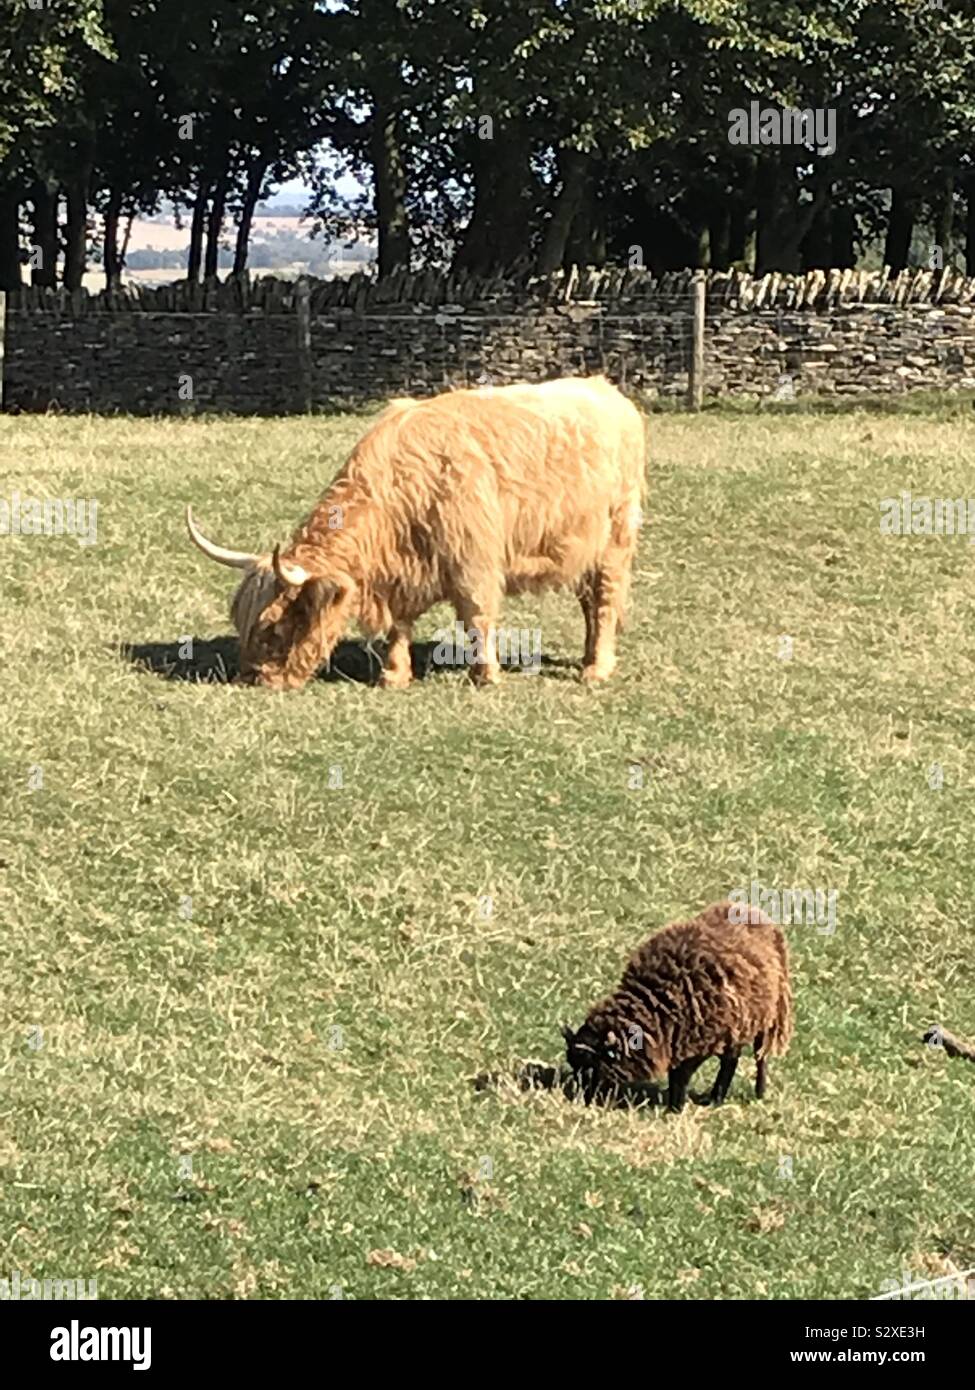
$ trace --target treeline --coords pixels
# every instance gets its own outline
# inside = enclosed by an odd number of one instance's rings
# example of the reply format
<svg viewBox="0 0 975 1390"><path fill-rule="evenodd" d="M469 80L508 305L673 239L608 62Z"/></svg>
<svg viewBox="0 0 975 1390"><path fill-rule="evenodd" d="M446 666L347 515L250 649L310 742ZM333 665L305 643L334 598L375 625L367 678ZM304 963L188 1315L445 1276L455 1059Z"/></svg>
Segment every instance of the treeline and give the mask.
<svg viewBox="0 0 975 1390"><path fill-rule="evenodd" d="M232 271L247 267L254 210L279 182L302 175L314 190L311 206L328 238L363 223L376 231L379 275L422 264L448 264L482 274L531 266L542 274L567 264L643 263L655 271L693 265L766 271L854 266L870 246L896 271L915 258L930 266L960 264L975 274L975 11L967 0L560 0L57 0L5 0L0 30L0 288L23 282L77 288L92 256L116 285L125 262L127 225L168 201L185 209L190 241L186 275L193 282L217 273L229 228ZM368 192L351 206L336 192L336 178L354 172ZM764 120L763 111L816 112L805 123ZM789 128L809 138L787 144Z"/></svg>
<svg viewBox="0 0 975 1390"><path fill-rule="evenodd" d="M296 266L312 276L324 277L349 271L353 267L364 270L372 258L370 245L364 243L348 246L281 229L257 236L250 244L248 260L250 268L257 270L278 270ZM125 265L130 271L167 269L182 270L186 263L186 248L157 248L152 245L128 251ZM223 272L233 270L233 250L221 245L218 258L218 269Z"/></svg>

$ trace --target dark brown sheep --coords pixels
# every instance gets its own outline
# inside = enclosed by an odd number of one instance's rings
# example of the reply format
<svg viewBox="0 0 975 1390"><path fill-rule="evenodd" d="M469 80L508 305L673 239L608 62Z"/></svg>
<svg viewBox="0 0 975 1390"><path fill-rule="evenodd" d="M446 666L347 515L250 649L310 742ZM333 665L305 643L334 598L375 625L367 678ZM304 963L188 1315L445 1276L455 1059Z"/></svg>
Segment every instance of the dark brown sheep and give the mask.
<svg viewBox="0 0 975 1390"><path fill-rule="evenodd" d="M640 947L627 965L617 992L593 1008L577 1033L564 1029L568 1062L588 1099L623 1091L636 1083L667 1077L669 1109L682 1109L693 1072L710 1056L719 1055L722 1061L709 1101L720 1104L728 1092L742 1047L752 1045L757 1061L756 1096L765 1095L767 1056L786 1052L792 1030L792 1002L787 947L781 930L761 912L724 902L712 905L696 918L661 929ZM747 920L739 924L730 913L743 912Z"/></svg>

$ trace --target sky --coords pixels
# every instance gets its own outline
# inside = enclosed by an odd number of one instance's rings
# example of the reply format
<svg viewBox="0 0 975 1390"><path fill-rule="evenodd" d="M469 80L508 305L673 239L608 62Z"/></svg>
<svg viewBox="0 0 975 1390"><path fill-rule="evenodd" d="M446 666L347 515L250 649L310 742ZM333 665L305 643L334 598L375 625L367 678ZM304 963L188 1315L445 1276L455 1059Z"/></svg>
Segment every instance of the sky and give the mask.
<svg viewBox="0 0 975 1390"><path fill-rule="evenodd" d="M311 193L310 187L300 179L285 181L265 202L270 206L277 204L304 205ZM344 198L352 199L362 195L363 187L355 177L349 174L343 174L335 180L336 191Z"/></svg>

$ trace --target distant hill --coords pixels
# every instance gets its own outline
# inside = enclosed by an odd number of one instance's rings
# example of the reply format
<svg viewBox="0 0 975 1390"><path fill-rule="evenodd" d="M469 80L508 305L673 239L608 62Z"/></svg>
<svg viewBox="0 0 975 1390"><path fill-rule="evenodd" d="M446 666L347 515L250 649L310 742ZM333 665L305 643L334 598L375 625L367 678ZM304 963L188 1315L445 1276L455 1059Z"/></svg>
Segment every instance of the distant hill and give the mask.
<svg viewBox="0 0 975 1390"><path fill-rule="evenodd" d="M280 210L268 204L260 206L255 216L248 257L248 268L253 273L271 272L287 275L311 274L322 277L351 274L375 262L375 244L371 233L363 231L361 238L351 246L337 240L326 242L310 235L312 224L286 205ZM137 220L132 224L123 279L158 284L181 278L188 260L189 224L178 227L171 216ZM230 271L233 261L232 228L228 232L217 263L221 272ZM84 283L92 290L100 289L104 278L101 270L93 266Z"/></svg>

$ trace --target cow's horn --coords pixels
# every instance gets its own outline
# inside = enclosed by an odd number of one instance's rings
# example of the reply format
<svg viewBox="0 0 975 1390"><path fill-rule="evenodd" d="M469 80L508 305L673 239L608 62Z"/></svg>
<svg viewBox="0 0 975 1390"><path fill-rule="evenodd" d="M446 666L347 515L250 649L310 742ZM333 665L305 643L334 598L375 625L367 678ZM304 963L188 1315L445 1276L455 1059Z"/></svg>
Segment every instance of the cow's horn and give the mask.
<svg viewBox="0 0 975 1390"><path fill-rule="evenodd" d="M187 504L186 513L186 521L189 534L194 543L203 553L216 562L235 568L246 568L258 561L261 557L257 555L224 548L207 539L198 528L192 514L191 507Z"/></svg>
<svg viewBox="0 0 975 1390"><path fill-rule="evenodd" d="M299 587L305 584L310 577L309 573L301 566L293 562L282 559L279 546L276 546L273 553L272 562L274 572L280 582L292 586Z"/></svg>

